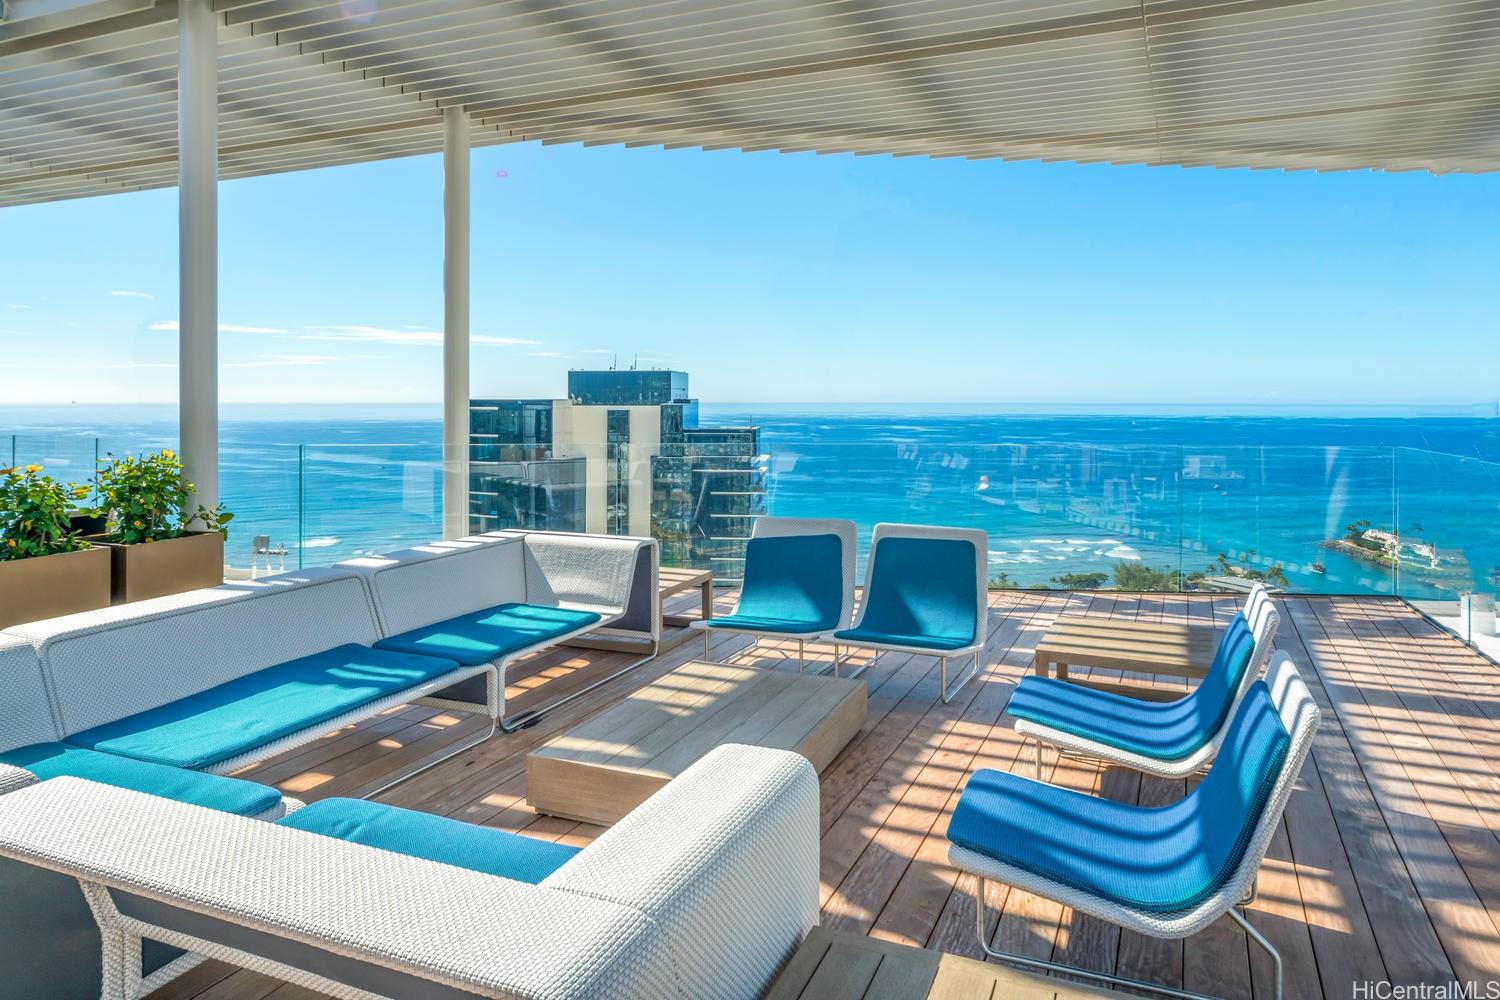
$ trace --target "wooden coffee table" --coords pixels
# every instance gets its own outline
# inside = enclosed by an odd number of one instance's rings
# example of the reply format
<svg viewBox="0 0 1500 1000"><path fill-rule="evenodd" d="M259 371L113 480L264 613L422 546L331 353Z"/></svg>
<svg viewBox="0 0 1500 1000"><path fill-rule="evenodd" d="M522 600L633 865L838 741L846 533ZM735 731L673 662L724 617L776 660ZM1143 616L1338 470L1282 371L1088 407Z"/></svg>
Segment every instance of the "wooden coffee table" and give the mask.
<svg viewBox="0 0 1500 1000"><path fill-rule="evenodd" d="M730 742L801 752L821 772L861 729L867 711L867 686L864 681L725 664L691 662L673 670L603 712L531 753L527 759L527 801L540 812L603 825L613 824L714 747Z"/></svg>
<svg viewBox="0 0 1500 1000"><path fill-rule="evenodd" d="M1205 675L1220 641L1221 631L1216 627L1113 619L1094 616L1060 615L1036 646L1034 671L1044 677L1054 668L1057 679L1141 697L1179 697L1181 692L1096 680L1070 678L1069 666L1083 666L1198 679Z"/></svg>

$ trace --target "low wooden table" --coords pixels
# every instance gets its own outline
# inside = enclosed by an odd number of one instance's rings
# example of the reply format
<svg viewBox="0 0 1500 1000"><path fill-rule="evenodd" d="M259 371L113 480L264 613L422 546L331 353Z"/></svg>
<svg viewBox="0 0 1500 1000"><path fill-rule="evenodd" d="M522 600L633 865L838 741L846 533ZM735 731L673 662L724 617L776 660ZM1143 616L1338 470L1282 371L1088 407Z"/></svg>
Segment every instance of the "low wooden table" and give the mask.
<svg viewBox="0 0 1500 1000"><path fill-rule="evenodd" d="M527 801L537 811L576 820L607 825L615 822L713 748L726 743L739 743L797 751L822 771L859 731L867 711L867 686L864 681L725 664L690 661L530 754L527 759Z"/></svg>
<svg viewBox="0 0 1500 1000"><path fill-rule="evenodd" d="M1057 978L1035 975L999 965L820 927L813 928L766 995L766 1000L981 1000L1082 1000L1086 998L1119 998L1125 994L1102 991Z"/></svg>
<svg viewBox="0 0 1500 1000"><path fill-rule="evenodd" d="M1202 678L1211 663L1220 640L1221 631L1216 627L1113 619L1094 616L1060 615L1038 643L1035 653L1035 672L1046 677L1052 667L1058 679L1142 697L1179 697L1181 692L1096 680L1069 678L1069 666L1084 666L1190 678Z"/></svg>

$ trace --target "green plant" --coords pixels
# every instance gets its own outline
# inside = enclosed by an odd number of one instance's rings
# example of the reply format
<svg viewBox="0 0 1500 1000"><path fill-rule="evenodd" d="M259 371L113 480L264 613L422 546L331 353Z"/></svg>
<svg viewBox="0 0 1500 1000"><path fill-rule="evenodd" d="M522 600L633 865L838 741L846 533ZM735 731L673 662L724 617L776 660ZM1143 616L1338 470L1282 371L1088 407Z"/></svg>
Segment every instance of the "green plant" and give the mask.
<svg viewBox="0 0 1500 1000"><path fill-rule="evenodd" d="M179 537L191 530L217 531L227 539L227 524L235 516L218 505L207 507L200 505L191 513L186 509L195 486L184 479L182 463L170 449L139 457L126 456L118 459L111 455L97 473L96 488L100 501L95 513L109 520L108 540L124 544L147 543Z"/></svg>
<svg viewBox="0 0 1500 1000"><path fill-rule="evenodd" d="M28 465L22 469L12 468L0 469L0 561L21 559L80 550L90 547L71 528L69 513L73 503L87 495L87 488L71 484L65 485L42 473L42 466Z"/></svg>
<svg viewBox="0 0 1500 1000"><path fill-rule="evenodd" d="M1113 575L1118 588L1127 591L1179 591L1179 573L1164 568L1159 570L1134 561L1122 561L1114 567Z"/></svg>
<svg viewBox="0 0 1500 1000"><path fill-rule="evenodd" d="M1084 573L1070 572L1051 578L1051 582L1066 590L1092 590L1102 588L1109 578L1109 574L1102 572L1088 572Z"/></svg>
<svg viewBox="0 0 1500 1000"><path fill-rule="evenodd" d="M1007 572L1000 571L993 574L988 581L988 589L993 590L1012 590L1019 589L1019 584L1013 581Z"/></svg>

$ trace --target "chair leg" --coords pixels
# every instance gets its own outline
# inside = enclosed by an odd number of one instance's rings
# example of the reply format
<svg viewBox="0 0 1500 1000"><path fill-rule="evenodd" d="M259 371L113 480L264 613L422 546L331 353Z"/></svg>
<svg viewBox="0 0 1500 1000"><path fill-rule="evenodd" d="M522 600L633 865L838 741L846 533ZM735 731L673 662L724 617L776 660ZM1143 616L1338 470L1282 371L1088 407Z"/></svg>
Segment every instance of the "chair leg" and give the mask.
<svg viewBox="0 0 1500 1000"><path fill-rule="evenodd" d="M976 652L973 657L973 664L950 691L947 679L949 658L945 656L941 657L940 677L941 697L942 702L946 704L971 680L978 675L981 652Z"/></svg>
<svg viewBox="0 0 1500 1000"><path fill-rule="evenodd" d="M1273 1000L1283 1000L1283 961L1277 949L1253 926L1239 909L1232 909L1228 912L1232 919L1245 930L1249 938L1262 948L1271 958L1273 965Z"/></svg>
<svg viewBox="0 0 1500 1000"><path fill-rule="evenodd" d="M706 628L702 630L703 634L703 653L705 660L710 656L710 641L709 630Z"/></svg>
<svg viewBox="0 0 1500 1000"><path fill-rule="evenodd" d="M798 659L799 673L805 673L805 641L798 638Z"/></svg>
<svg viewBox="0 0 1500 1000"><path fill-rule="evenodd" d="M986 914L986 878L976 875L977 884L975 901L976 917L976 930L980 947L987 956L1013 966L1099 982L1157 995L1179 998L1183 1000L1219 1000L1208 995L1181 990L1175 988L996 950L990 946ZM1276 971L1274 1000L1281 1000L1281 961L1274 948L1235 911L1231 910L1231 914L1274 959Z"/></svg>
<svg viewBox="0 0 1500 1000"><path fill-rule="evenodd" d="M1035 779L1041 782L1043 774L1043 754L1044 746L1042 740L1038 739L1035 742Z"/></svg>

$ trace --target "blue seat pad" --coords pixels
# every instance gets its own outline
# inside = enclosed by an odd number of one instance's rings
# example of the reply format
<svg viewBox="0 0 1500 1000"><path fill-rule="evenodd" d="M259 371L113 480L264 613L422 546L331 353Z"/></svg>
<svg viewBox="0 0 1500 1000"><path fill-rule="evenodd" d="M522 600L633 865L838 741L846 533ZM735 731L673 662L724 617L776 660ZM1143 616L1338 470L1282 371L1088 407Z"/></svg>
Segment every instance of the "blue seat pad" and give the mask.
<svg viewBox="0 0 1500 1000"><path fill-rule="evenodd" d="M1034 675L1023 677L1006 708L1007 714L1108 746L1164 761L1178 760L1202 748L1222 726L1230 710L1254 651L1253 636L1238 614L1222 638L1219 650L1203 681L1187 696L1167 703L1151 702Z"/></svg>
<svg viewBox="0 0 1500 1000"><path fill-rule="evenodd" d="M705 627L741 631L780 633L800 633L819 634L827 630L820 622L804 620L768 618L737 614L738 613L706 619L704 623Z"/></svg>
<svg viewBox="0 0 1500 1000"><path fill-rule="evenodd" d="M836 638L854 643L864 641L937 650L952 650L975 645L978 616L976 581L976 549L973 543L958 539L892 536L880 539L871 555L874 566L857 627L836 633Z"/></svg>
<svg viewBox="0 0 1500 1000"><path fill-rule="evenodd" d="M254 816L276 807L282 798L276 789L245 780L196 772L49 741L0 753L0 762L26 769L42 780L64 776L71 776L243 816Z"/></svg>
<svg viewBox="0 0 1500 1000"><path fill-rule="evenodd" d="M66 737L69 744L195 770L207 768L460 668L454 660L384 651L350 644L264 669L154 709Z"/></svg>
<svg viewBox="0 0 1500 1000"><path fill-rule="evenodd" d="M444 657L470 667L485 664L511 653L589 626L601 620L601 616L594 612L509 602L408 631L376 642L376 648L380 649Z"/></svg>
<svg viewBox="0 0 1500 1000"><path fill-rule="evenodd" d="M834 633L834 638L856 644L869 643L947 651L973 646L972 629L969 637L890 633L867 627L860 627L842 630Z"/></svg>
<svg viewBox="0 0 1500 1000"><path fill-rule="evenodd" d="M332 798L315 802L278 821L282 825L368 846L532 884L539 883L578 853L579 849L433 815L363 800Z"/></svg>
<svg viewBox="0 0 1500 1000"><path fill-rule="evenodd" d="M836 533L753 537L746 544L745 569L735 613L706 620L706 626L737 630L790 633L817 633L840 627L844 604L843 542Z"/></svg>
<svg viewBox="0 0 1500 1000"><path fill-rule="evenodd" d="M979 771L970 779L952 816L947 835L951 842L1004 863L1132 909L1161 913L1180 912L1198 905L1222 889L1242 859L1284 763L1291 744L1262 681L1247 695L1211 771L1191 794L1165 807L1147 808L1123 804L992 770Z"/></svg>

